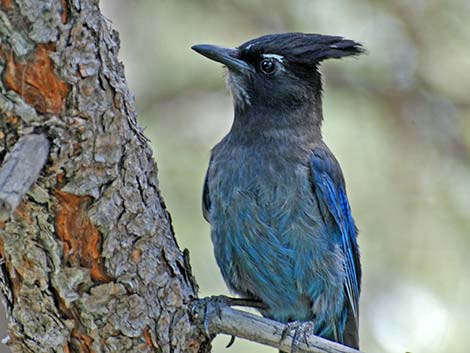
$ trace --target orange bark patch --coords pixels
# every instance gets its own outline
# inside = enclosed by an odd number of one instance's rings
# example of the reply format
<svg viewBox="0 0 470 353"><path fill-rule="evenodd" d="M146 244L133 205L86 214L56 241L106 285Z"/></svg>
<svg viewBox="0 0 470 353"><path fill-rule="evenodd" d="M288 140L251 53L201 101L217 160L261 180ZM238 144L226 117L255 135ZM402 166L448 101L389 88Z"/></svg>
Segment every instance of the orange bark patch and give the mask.
<svg viewBox="0 0 470 353"><path fill-rule="evenodd" d="M66 24L68 20L68 9L67 5L66 0L61 0L62 9L61 20L63 24Z"/></svg>
<svg viewBox="0 0 470 353"><path fill-rule="evenodd" d="M21 121L20 117L13 115L11 115L6 117L6 122L11 125L15 126L19 125L20 120Z"/></svg>
<svg viewBox="0 0 470 353"><path fill-rule="evenodd" d="M157 351L157 348L159 348L158 344L153 341L151 336L149 327L146 327L143 332L143 335L145 340L145 344L149 347L150 347L152 351Z"/></svg>
<svg viewBox="0 0 470 353"><path fill-rule="evenodd" d="M58 173L56 176L57 187L58 186L60 187L64 185L65 181L65 174L63 171L62 173Z"/></svg>
<svg viewBox="0 0 470 353"><path fill-rule="evenodd" d="M139 263L141 261L142 255L142 250L138 249L134 249L131 254L131 258L134 263Z"/></svg>
<svg viewBox="0 0 470 353"><path fill-rule="evenodd" d="M143 332L145 341L148 347L153 347L153 344L152 339L150 335L149 329L150 328L146 327Z"/></svg>
<svg viewBox="0 0 470 353"><path fill-rule="evenodd" d="M25 222L30 225L32 225L35 221L32 217L33 211L30 205L26 202L21 202L15 211L15 217L20 218Z"/></svg>
<svg viewBox="0 0 470 353"><path fill-rule="evenodd" d="M98 229L93 225L88 216L87 208L91 201L91 197L75 195L56 190L55 195L58 201L56 213L56 228L58 236L63 242L65 261L74 266L83 266L91 269L91 277L94 281L101 282L108 282L112 279L105 272L102 258L100 252L102 237Z"/></svg>
<svg viewBox="0 0 470 353"><path fill-rule="evenodd" d="M6 67L3 78L7 88L12 90L19 94L40 113L59 114L63 109L65 105L65 99L70 89L69 85L60 79L55 73L53 69L53 62L49 55L50 52L54 50L54 46L50 44L38 44L35 49L33 54L29 55L25 58L20 59L16 57L10 52L3 52L1 53L6 62Z"/></svg>
<svg viewBox="0 0 470 353"><path fill-rule="evenodd" d="M72 333L72 337L79 341L80 345L80 348L79 353L92 353L94 352L91 348L93 341L93 339L89 336L85 334L77 332L79 331L73 328Z"/></svg>
<svg viewBox="0 0 470 353"><path fill-rule="evenodd" d="M8 11L9 10L13 9L14 6L13 1L14 0L1 0L0 3L3 8Z"/></svg>

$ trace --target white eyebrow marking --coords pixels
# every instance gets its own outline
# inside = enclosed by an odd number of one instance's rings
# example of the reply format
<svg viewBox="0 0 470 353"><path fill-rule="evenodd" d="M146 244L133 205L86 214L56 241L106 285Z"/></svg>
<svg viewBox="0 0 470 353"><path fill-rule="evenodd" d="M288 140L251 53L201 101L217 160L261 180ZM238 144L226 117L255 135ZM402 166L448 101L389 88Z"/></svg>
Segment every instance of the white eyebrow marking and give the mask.
<svg viewBox="0 0 470 353"><path fill-rule="evenodd" d="M280 55L274 54L263 54L261 55L265 58L273 58L282 63L284 61L284 57Z"/></svg>

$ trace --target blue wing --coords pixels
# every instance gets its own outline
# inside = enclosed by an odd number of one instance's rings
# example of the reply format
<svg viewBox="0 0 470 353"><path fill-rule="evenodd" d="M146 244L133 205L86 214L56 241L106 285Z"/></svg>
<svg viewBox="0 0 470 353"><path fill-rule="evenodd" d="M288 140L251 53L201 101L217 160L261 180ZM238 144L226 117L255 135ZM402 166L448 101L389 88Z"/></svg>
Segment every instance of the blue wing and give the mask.
<svg viewBox="0 0 470 353"><path fill-rule="evenodd" d="M324 219L333 219L331 226L336 228L332 233L340 234L340 243L346 258L345 265L346 280L345 287L356 326L358 328L358 306L361 276L359 253L357 242L357 229L353 220L349 204L346 193L344 180L340 167L338 163L330 151L325 147L321 146L313 150L310 161L313 174L313 190L316 196Z"/></svg>
<svg viewBox="0 0 470 353"><path fill-rule="evenodd" d="M206 221L209 222L209 216L211 204L210 195L209 197L208 179L208 175L209 171L207 171L204 182L202 200L202 207L203 215Z"/></svg>

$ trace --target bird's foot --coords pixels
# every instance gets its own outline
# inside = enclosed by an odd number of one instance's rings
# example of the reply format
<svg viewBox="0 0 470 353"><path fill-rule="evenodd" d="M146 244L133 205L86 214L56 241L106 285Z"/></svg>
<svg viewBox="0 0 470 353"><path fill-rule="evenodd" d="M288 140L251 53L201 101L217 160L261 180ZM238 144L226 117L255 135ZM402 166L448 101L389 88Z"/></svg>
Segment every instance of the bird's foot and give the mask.
<svg viewBox="0 0 470 353"><path fill-rule="evenodd" d="M293 322L289 322L286 327L281 334L281 341L283 341L292 331L293 333L291 348L291 353L297 353L299 344L302 337L303 339L308 346L308 337L314 333L314 321L306 321L302 322L298 321Z"/></svg>
<svg viewBox="0 0 470 353"><path fill-rule="evenodd" d="M267 306L259 300L255 299L243 298L238 298L230 297L223 295L213 296L202 299L207 301L212 306L216 313L219 319L221 319L222 309L226 307L238 306L243 307L250 307L260 309L267 309Z"/></svg>
<svg viewBox="0 0 470 353"><path fill-rule="evenodd" d="M202 324L203 330L205 334L208 338L213 338L209 330L210 318L210 313L215 312L220 320L221 316L221 311L225 304L222 303L223 299L215 296L211 297L207 297L195 300L192 304L192 308L191 311L193 320L197 322Z"/></svg>
<svg viewBox="0 0 470 353"><path fill-rule="evenodd" d="M209 329L209 324L210 312L215 312L217 316L221 321L222 317L222 312L225 307L238 306L247 307L251 307L259 309L267 309L267 306L259 300L254 299L240 298L235 298L221 295L219 296L213 296L204 298L197 300L193 308L193 312L200 312L204 319L203 323L204 331L207 337L211 337ZM231 346L234 342L235 338L236 337L232 336L227 346L227 348Z"/></svg>

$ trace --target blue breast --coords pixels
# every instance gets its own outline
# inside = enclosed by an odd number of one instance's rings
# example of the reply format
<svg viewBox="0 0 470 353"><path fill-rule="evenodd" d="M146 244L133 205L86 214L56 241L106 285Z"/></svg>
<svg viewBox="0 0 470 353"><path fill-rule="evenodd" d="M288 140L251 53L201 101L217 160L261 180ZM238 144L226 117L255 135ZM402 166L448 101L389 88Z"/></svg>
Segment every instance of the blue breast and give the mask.
<svg viewBox="0 0 470 353"><path fill-rule="evenodd" d="M235 151L231 150L213 154L208 176L210 181L208 185L211 197L210 223L212 228L211 233L216 259L226 282L233 291L244 297L255 297L261 299L269 308L263 315L282 322L316 319L315 332L324 336L334 329L344 312L344 258L335 238L340 235L327 233L332 219L325 219L319 212L317 201L312 190L311 175L307 160L291 159L284 156L257 150L240 147Z"/></svg>

